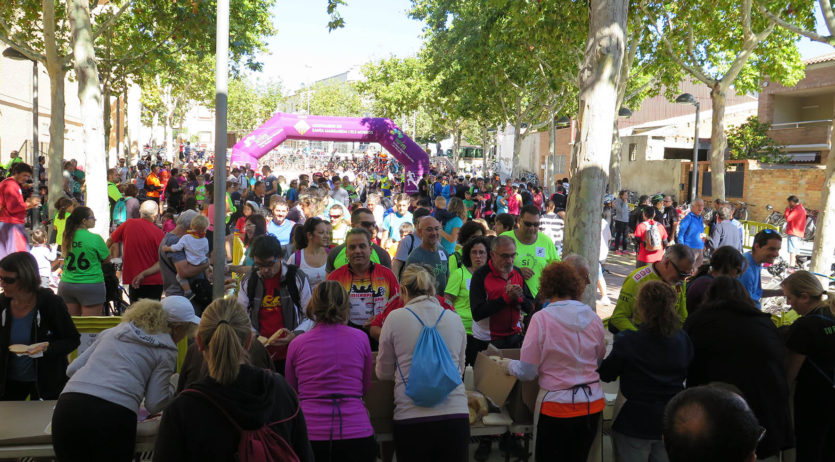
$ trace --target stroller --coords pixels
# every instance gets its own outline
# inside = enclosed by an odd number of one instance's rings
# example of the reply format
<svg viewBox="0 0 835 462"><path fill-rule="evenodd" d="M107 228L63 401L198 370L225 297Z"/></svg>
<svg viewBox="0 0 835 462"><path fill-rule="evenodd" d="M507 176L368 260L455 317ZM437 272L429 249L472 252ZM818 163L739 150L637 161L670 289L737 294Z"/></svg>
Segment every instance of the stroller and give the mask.
<svg viewBox="0 0 835 462"><path fill-rule="evenodd" d="M103 262L102 267L106 291L106 299L104 309L104 315L109 316L120 316L124 313L128 306L125 300L127 294L125 289L121 285L117 276L117 263L109 262Z"/></svg>

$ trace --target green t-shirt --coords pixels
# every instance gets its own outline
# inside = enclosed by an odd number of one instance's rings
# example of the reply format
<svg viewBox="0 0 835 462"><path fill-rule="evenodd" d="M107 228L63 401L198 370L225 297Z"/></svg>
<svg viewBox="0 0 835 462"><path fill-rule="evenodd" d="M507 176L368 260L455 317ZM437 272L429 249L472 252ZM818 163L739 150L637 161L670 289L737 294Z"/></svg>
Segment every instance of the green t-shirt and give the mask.
<svg viewBox="0 0 835 462"><path fill-rule="evenodd" d="M196 188L195 193L195 197L197 201L204 201L206 198L206 186L204 185L198 185Z"/></svg>
<svg viewBox="0 0 835 462"><path fill-rule="evenodd" d="M109 257L110 253L102 237L85 229L77 229L74 235L71 248L62 249L66 255L61 280L68 283L100 283L104 281L101 265L101 261Z"/></svg>
<svg viewBox="0 0 835 462"><path fill-rule="evenodd" d="M640 324L640 320L637 316L636 301L639 290L642 285L649 281L664 281L655 271L652 264L636 269L627 276L622 286L617 303L612 315L609 320L610 325L615 326L619 331L628 330L637 330L637 325ZM680 315L682 325L687 317L686 302L686 286L684 284L673 287L677 293L676 311Z"/></svg>
<svg viewBox="0 0 835 462"><path fill-rule="evenodd" d="M513 264L520 268L528 268L532 270L534 274L531 278L526 281L529 289L534 297L537 296L540 283L540 278L543 270L547 265L560 259L553 242L548 236L539 231L536 241L530 245L521 243L516 237L514 231L509 231L501 234L510 237L516 242L516 251L517 255Z"/></svg>
<svg viewBox="0 0 835 462"><path fill-rule="evenodd" d="M111 182L108 182L108 186L107 190L109 199L116 202L123 197L123 196L119 190L117 185Z"/></svg>
<svg viewBox="0 0 835 462"><path fill-rule="evenodd" d="M467 211L468 217L468 218L472 219L473 217L473 211L475 207L475 202L471 200L466 200L466 198L463 202Z"/></svg>
<svg viewBox="0 0 835 462"><path fill-rule="evenodd" d="M59 219L58 216L59 215L56 211L55 217L53 221L54 228L56 233L56 243L58 246L62 246L63 236L67 219L69 215L69 212L65 213L65 217L63 219Z"/></svg>
<svg viewBox="0 0 835 462"><path fill-rule="evenodd" d="M470 286L472 275L466 267L462 266L451 272L444 292L455 297L454 307L456 312L461 318L467 334L472 336L472 325L473 321L470 303Z"/></svg>

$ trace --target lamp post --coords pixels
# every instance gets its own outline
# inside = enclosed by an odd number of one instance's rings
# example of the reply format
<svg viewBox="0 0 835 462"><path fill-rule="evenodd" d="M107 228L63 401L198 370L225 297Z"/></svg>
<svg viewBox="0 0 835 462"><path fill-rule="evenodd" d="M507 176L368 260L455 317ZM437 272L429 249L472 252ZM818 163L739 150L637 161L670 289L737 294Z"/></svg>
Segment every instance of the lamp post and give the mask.
<svg viewBox="0 0 835 462"><path fill-rule="evenodd" d="M32 193L32 197L38 197L40 184L39 171L40 166L38 160L39 154L38 131L38 62L29 58L14 48L8 47L1 54L10 59L22 61L32 61L33 65L32 74L32 108L33 146L32 169L33 167L35 185Z"/></svg>
<svg viewBox="0 0 835 462"><path fill-rule="evenodd" d="M697 196L698 166L698 142L699 120L699 115L700 105L693 95L687 93L679 95L676 99L676 103L687 104L692 104L696 107L694 133L694 138L691 181L690 196L691 201L695 200Z"/></svg>

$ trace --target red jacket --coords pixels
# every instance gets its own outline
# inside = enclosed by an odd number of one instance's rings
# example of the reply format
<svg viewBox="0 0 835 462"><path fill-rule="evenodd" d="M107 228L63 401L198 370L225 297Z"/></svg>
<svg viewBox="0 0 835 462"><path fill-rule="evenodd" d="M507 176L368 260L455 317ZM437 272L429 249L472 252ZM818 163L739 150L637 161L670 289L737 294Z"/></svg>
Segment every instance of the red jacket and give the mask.
<svg viewBox="0 0 835 462"><path fill-rule="evenodd" d="M805 230L807 214L801 203L799 203L793 208L787 207L784 213L784 217L786 218L786 233L793 236L804 237L805 233Z"/></svg>
<svg viewBox="0 0 835 462"><path fill-rule="evenodd" d="M0 182L0 218L0 222L19 224L24 224L26 212L26 204L23 198L21 187L14 178L10 177Z"/></svg>
<svg viewBox="0 0 835 462"><path fill-rule="evenodd" d="M503 278L494 268L491 260L488 264L481 267L474 272L471 282L470 303L473 320L480 323L484 320L489 319L489 328L491 340L522 333L522 312L529 313L533 312L534 302L533 297L519 269L514 267L507 279ZM523 290L523 296L513 300L506 294L505 289L508 284L516 284L521 286Z"/></svg>

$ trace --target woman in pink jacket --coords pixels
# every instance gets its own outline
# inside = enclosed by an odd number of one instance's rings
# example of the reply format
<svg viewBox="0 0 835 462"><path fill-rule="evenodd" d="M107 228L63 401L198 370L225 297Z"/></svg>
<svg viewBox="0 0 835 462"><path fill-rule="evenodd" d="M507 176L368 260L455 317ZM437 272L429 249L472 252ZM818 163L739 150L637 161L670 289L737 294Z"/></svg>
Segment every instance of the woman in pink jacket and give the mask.
<svg viewBox="0 0 835 462"><path fill-rule="evenodd" d="M605 402L597 369L605 354L604 327L598 315L588 306L578 300L585 289L586 281L570 263L557 262L544 269L541 278L540 295L549 301L545 307L533 315L523 342L520 359L508 362L508 372L523 380L532 380L538 377L540 392L537 400L538 408L535 414L535 461L585 462L597 432Z"/></svg>

